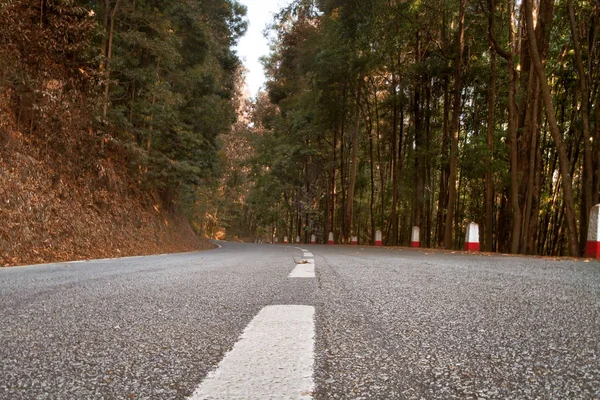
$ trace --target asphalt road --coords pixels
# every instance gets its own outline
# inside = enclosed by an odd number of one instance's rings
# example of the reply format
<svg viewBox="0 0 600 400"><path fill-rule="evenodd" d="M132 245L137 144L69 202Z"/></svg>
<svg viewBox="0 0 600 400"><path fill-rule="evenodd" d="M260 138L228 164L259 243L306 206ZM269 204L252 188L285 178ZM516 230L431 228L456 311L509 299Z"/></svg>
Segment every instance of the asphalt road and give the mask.
<svg viewBox="0 0 600 400"><path fill-rule="evenodd" d="M266 334L294 357L313 368L312 376L302 375L303 385L312 380L312 390L296 397L271 396L275 398L352 399L506 399L600 399L600 263L426 252L421 250L299 245L312 253L310 258L294 245L266 245L222 243L222 248L204 252L0 269L0 399L169 399L228 398L228 394L204 395L219 387L222 368L239 386L252 379L253 367L264 381L286 355L265 355L269 345L256 345ZM271 384L262 382L260 397L249 392L236 398L264 398ZM302 267L299 278L289 278L291 272ZM315 265L295 265L304 257ZM246 373L237 368L248 361Z"/></svg>

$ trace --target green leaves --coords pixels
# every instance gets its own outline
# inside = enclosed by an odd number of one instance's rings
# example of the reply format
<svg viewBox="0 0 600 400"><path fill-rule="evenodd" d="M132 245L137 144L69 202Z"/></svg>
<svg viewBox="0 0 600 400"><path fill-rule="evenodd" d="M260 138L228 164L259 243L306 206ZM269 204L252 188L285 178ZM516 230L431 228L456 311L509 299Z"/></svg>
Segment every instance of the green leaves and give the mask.
<svg viewBox="0 0 600 400"><path fill-rule="evenodd" d="M134 3L125 3L117 10L112 65L110 101L113 106L109 116L115 127L132 132L137 146L147 154L146 178L154 185L162 190L181 190L190 193L182 187L200 185L208 176L215 176L219 164L217 137L230 129L236 118L233 102L239 63L231 48L245 29L245 8L235 1L227 0L193 1L172 1L139 0Z"/></svg>

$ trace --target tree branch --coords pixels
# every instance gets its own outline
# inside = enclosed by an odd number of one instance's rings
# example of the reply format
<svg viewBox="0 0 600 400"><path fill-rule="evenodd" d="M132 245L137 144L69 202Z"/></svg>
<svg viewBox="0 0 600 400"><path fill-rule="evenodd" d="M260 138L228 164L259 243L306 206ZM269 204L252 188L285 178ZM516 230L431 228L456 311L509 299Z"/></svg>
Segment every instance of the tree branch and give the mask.
<svg viewBox="0 0 600 400"><path fill-rule="evenodd" d="M511 54L500 47L495 37L494 26L494 18L495 4L495 0L488 0L489 13L488 18L489 19L488 30L489 38L495 49L498 54L503 58L507 60L511 57Z"/></svg>

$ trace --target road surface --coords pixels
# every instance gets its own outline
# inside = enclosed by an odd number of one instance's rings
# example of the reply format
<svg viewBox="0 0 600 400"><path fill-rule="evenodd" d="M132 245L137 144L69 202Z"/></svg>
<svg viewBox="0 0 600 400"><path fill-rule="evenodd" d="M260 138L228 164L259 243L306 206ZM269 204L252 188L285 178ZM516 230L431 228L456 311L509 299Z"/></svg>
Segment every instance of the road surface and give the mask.
<svg viewBox="0 0 600 400"><path fill-rule="evenodd" d="M419 250L340 246L242 244L221 242L222 248L204 252L0 269L0 399L476 399L600 399L600 262L590 262L442 253Z"/></svg>

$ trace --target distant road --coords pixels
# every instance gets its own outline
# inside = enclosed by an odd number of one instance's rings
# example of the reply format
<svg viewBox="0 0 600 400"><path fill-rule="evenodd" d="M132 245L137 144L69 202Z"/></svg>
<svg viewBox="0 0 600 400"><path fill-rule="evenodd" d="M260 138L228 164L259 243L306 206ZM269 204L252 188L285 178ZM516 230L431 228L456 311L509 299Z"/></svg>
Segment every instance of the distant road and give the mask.
<svg viewBox="0 0 600 400"><path fill-rule="evenodd" d="M600 398L600 263L441 253L351 246L243 244L220 242L222 248L204 252L7 268L0 269L0 399L449 399L453 398L584 399Z"/></svg>

